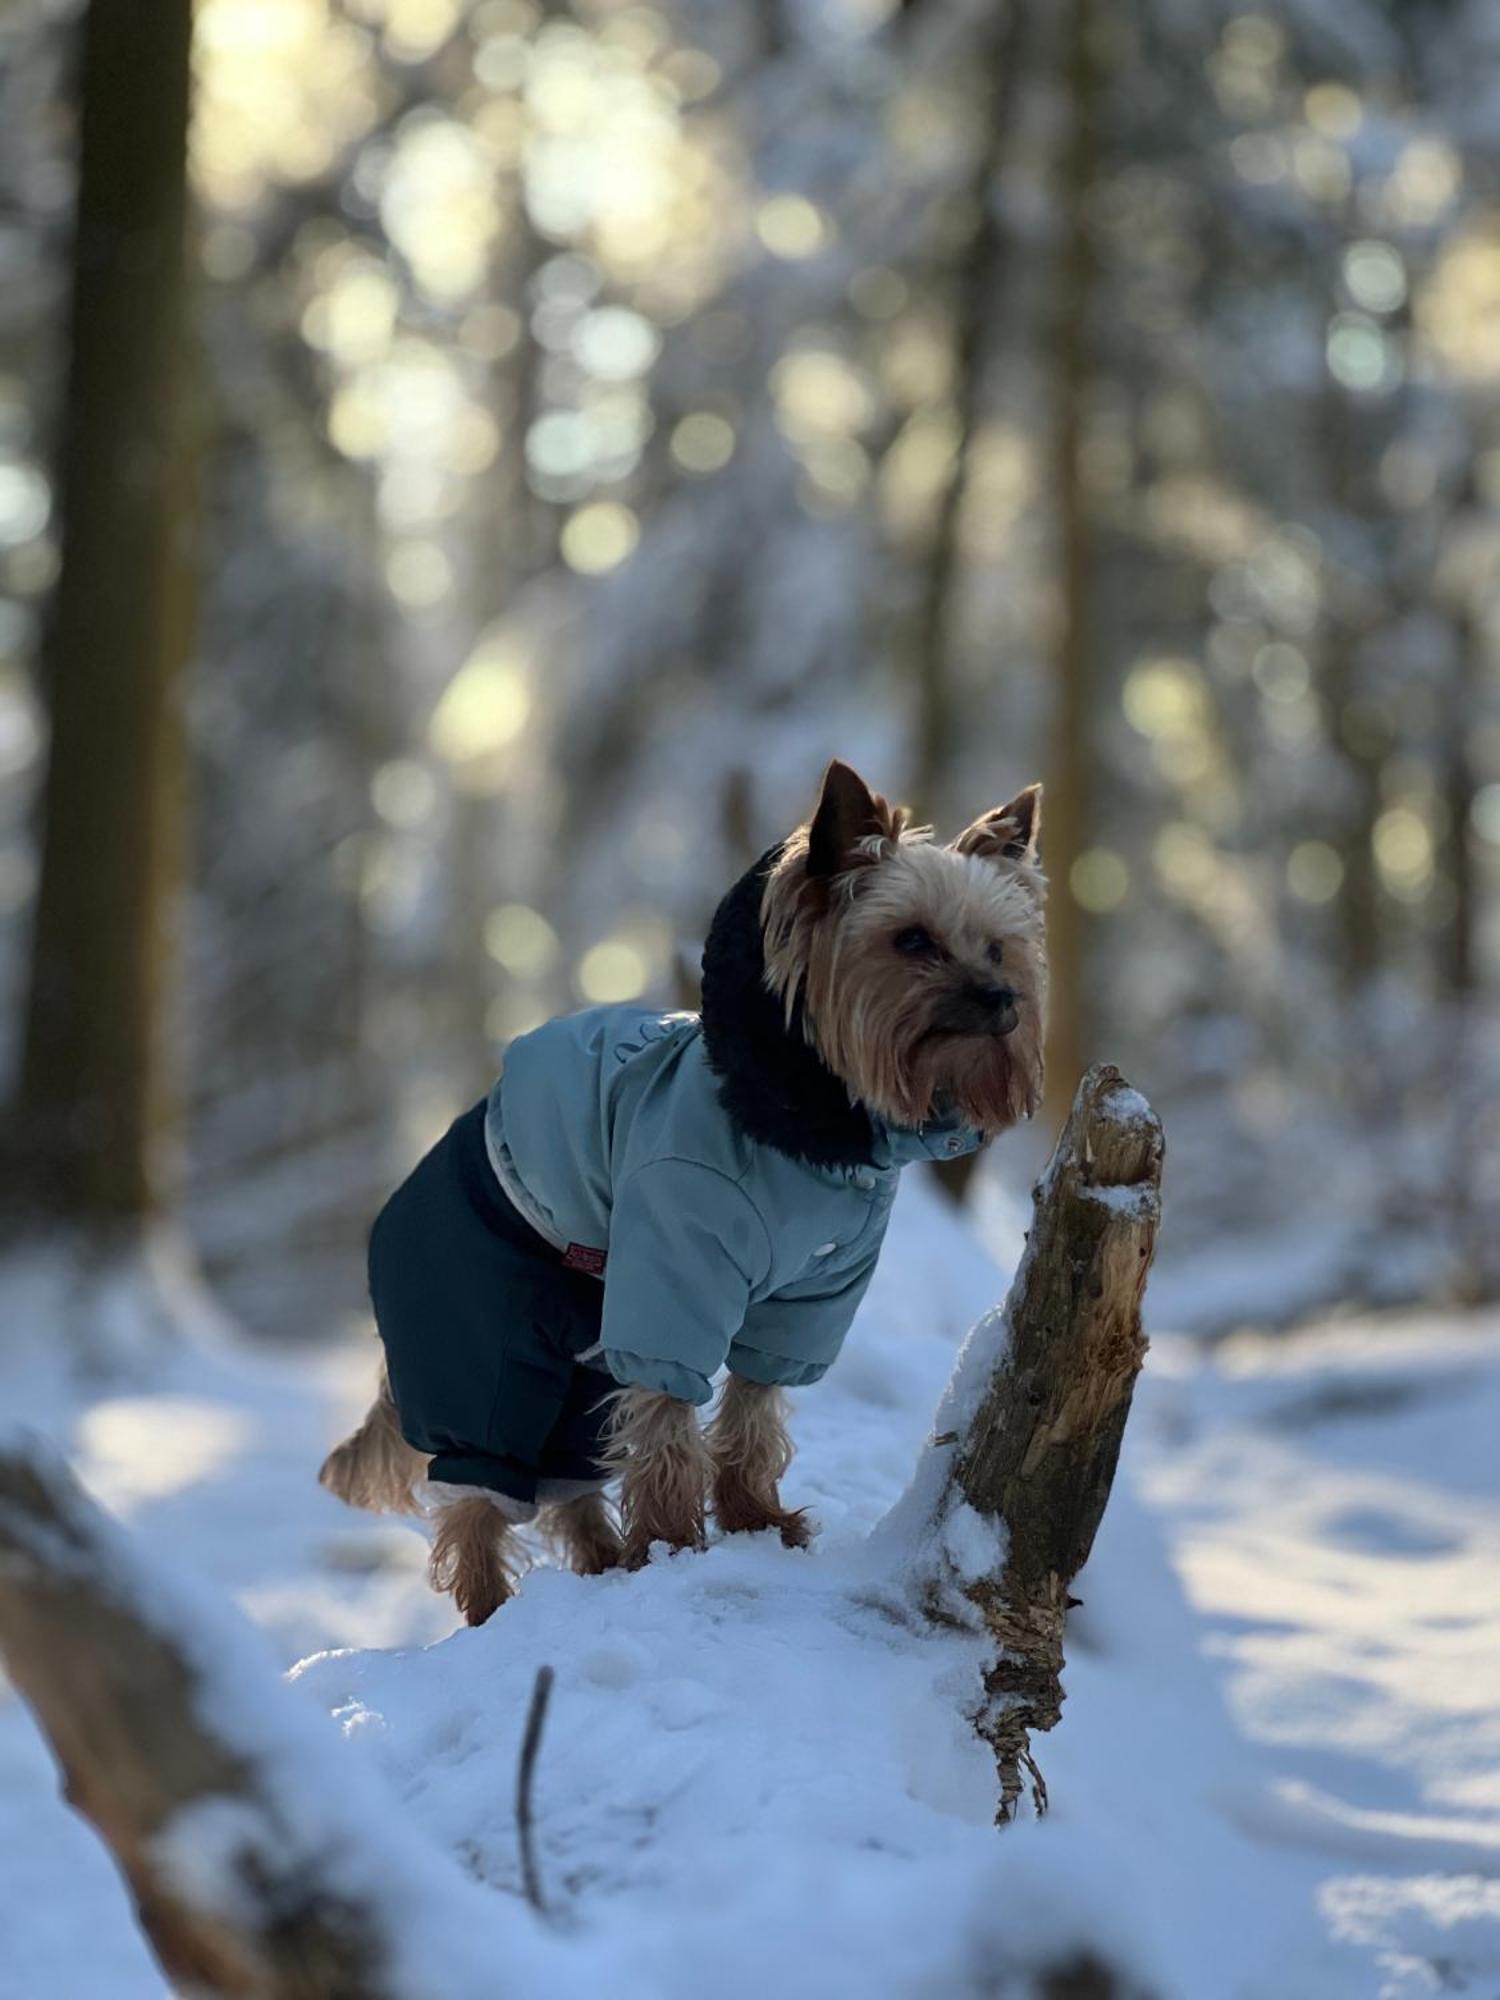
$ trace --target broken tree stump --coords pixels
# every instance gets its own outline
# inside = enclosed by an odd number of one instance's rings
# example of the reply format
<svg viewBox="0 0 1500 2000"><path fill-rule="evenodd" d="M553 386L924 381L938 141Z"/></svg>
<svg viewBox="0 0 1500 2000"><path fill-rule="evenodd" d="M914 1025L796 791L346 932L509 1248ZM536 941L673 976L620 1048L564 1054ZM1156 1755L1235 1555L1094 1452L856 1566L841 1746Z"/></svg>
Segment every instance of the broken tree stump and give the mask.
<svg viewBox="0 0 1500 2000"><path fill-rule="evenodd" d="M394 1993L390 1930L376 1898L355 1887L363 1871L351 1851L358 1834L302 1794L317 1781L267 1744L263 1710L290 1699L268 1674L263 1685L222 1651L225 1634L178 1623L172 1592L140 1567L131 1544L52 1458L6 1440L0 1443L0 1658L53 1746L70 1803L92 1823L125 1876L144 1933L168 1977L186 1991L274 2000L376 2000Z"/></svg>
<svg viewBox="0 0 1500 2000"><path fill-rule="evenodd" d="M1037 1811L1046 1809L1046 1789L1030 1749L1031 1732L1051 1729L1060 1717L1068 1586L1087 1559L1107 1504L1135 1383L1146 1353L1140 1308L1159 1224L1164 1135L1156 1113L1113 1067L1099 1064L1085 1075L1052 1159L1034 1190L1033 1228L1005 1306L972 1334L939 1417L937 1448L952 1452L930 1516L945 1583L957 1585L997 1644L977 1725L995 1749L1000 1783L999 1820L1012 1819L1028 1773ZM950 1533L956 1513L965 1507L996 1533L977 1542L999 1552L993 1569L975 1563L976 1537Z"/></svg>

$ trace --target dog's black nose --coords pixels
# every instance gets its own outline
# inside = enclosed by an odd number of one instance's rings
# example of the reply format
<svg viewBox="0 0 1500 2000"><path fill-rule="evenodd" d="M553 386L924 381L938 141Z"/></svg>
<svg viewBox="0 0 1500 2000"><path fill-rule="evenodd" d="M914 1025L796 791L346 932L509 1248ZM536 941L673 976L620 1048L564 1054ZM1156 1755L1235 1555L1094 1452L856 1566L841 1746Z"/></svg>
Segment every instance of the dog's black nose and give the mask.
<svg viewBox="0 0 1500 2000"><path fill-rule="evenodd" d="M1005 986L988 986L971 988L972 1001L984 1014L989 1031L1000 1036L1011 1034L1018 1022L1017 997L1013 989Z"/></svg>
<svg viewBox="0 0 1500 2000"><path fill-rule="evenodd" d="M1005 986L967 982L946 1000L932 1025L937 1033L965 1036L1006 1036L1014 1030L1018 1022L1018 1001L1014 990Z"/></svg>

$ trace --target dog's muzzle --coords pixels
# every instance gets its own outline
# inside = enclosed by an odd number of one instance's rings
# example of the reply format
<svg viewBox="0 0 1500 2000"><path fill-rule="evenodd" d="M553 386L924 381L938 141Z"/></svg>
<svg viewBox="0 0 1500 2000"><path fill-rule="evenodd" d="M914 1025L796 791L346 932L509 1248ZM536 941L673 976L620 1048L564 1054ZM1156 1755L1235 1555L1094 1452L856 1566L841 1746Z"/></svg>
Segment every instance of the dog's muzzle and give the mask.
<svg viewBox="0 0 1500 2000"><path fill-rule="evenodd" d="M950 1035L990 1035L1000 1038L1010 1035L1019 1024L1019 1007L1016 992L1005 986L986 987L974 985L969 987L945 1006L933 1026L938 1032Z"/></svg>

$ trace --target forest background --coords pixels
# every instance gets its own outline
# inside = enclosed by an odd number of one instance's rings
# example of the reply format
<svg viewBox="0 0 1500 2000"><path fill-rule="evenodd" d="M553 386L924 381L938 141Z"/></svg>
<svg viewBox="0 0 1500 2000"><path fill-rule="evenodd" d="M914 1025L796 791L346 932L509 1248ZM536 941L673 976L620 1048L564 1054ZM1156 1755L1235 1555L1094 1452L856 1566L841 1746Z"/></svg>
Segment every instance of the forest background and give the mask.
<svg viewBox="0 0 1500 2000"><path fill-rule="evenodd" d="M159 0L150 8L12 0L0 13L0 985L11 1225L64 1232L107 1261L172 1219L236 1319L283 1339L334 1333L363 1310L362 1234L385 1186L489 1080L504 1041L554 1011L604 999L693 1004L695 945L725 884L803 813L833 752L949 830L1038 774L1045 779L1055 1005L1049 1133L1086 1060L1115 1059L1163 1111L1172 1145L1162 1283L1195 1264L1197 1331L1330 1305L1493 1296L1500 1098L1494 1001L1500 945L1500 8L1490 0L1293 0L1261 11L1161 0L997 6L965 0L669 0Z"/></svg>

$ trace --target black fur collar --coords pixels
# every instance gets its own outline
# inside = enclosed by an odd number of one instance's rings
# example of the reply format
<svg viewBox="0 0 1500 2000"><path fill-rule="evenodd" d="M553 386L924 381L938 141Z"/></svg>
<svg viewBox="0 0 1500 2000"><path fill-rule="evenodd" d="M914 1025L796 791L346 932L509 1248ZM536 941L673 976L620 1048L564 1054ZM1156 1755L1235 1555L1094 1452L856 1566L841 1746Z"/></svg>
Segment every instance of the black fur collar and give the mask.
<svg viewBox="0 0 1500 2000"><path fill-rule="evenodd" d="M782 849L779 842L750 869L720 902L703 953L702 1033L709 1066L719 1079L718 1098L729 1117L752 1140L818 1166L870 1165L875 1132L864 1106L851 1102L846 1088L804 1039L798 1017L787 1027L781 1003L765 987L760 908L766 876Z"/></svg>

